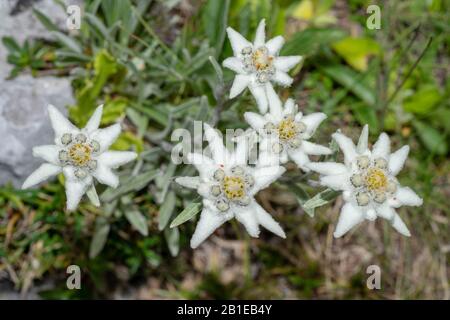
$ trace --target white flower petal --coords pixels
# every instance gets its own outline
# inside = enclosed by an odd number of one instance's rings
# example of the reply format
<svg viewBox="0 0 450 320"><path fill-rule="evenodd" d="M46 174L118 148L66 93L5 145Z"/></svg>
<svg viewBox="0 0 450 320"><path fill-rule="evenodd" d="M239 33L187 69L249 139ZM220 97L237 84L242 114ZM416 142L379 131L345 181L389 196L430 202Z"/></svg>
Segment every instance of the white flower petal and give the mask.
<svg viewBox="0 0 450 320"><path fill-rule="evenodd" d="M252 44L236 31L230 27L228 27L226 31L227 31L228 37L230 41L231 46L235 56L238 56L241 52L243 48L247 47L252 46Z"/></svg>
<svg viewBox="0 0 450 320"><path fill-rule="evenodd" d="M263 46L265 43L265 19L262 19L259 24L256 31L254 42L254 47L257 48Z"/></svg>
<svg viewBox="0 0 450 320"><path fill-rule="evenodd" d="M254 213L256 209L253 204L254 202L252 203L247 206L243 207L234 207L233 210L235 213L235 217L239 222L243 224L246 230L250 236L255 237L259 237L260 230L259 229L259 225L257 220L255 217Z"/></svg>
<svg viewBox="0 0 450 320"><path fill-rule="evenodd" d="M251 80L251 77L247 75L237 74L234 79L232 86L230 90L230 99L234 98L245 90L249 84Z"/></svg>
<svg viewBox="0 0 450 320"><path fill-rule="evenodd" d="M98 129L100 124L103 111L103 105L99 105L101 106L98 106L89 120L84 129L87 133L91 134L93 132Z"/></svg>
<svg viewBox="0 0 450 320"><path fill-rule="evenodd" d="M352 140L346 136L340 133L336 133L332 134L333 139L335 140L344 154L345 162L345 163L349 163L353 161L357 155L355 146Z"/></svg>
<svg viewBox="0 0 450 320"><path fill-rule="evenodd" d="M411 188L407 187L399 187L395 195L395 197L400 203L400 207L401 205L412 206L421 206L423 203L423 199L418 196Z"/></svg>
<svg viewBox="0 0 450 320"><path fill-rule="evenodd" d="M107 151L101 154L100 154L98 158L97 157L98 162L110 168L116 168L134 160L137 158L137 153L133 152L123 151Z"/></svg>
<svg viewBox="0 0 450 320"><path fill-rule="evenodd" d="M281 57L276 57L274 61L274 65L276 69L281 71L286 72L293 68L296 65L302 60L302 56L283 56Z"/></svg>
<svg viewBox="0 0 450 320"><path fill-rule="evenodd" d="M286 170L284 167L278 166L272 166L270 167L264 167L258 168L254 170L254 174L255 184L251 191L251 194L256 194L258 191L263 189L267 187L273 182L279 178Z"/></svg>
<svg viewBox="0 0 450 320"><path fill-rule="evenodd" d="M377 216L377 215L376 211L372 208L368 208L366 212L365 211L365 216L367 220L374 221L376 220Z"/></svg>
<svg viewBox="0 0 450 320"><path fill-rule="evenodd" d="M91 139L96 141L100 144L100 148L99 153L101 153L107 150L118 137L121 131L121 125L119 124L115 124L110 126L103 129L99 129L94 131L91 135Z"/></svg>
<svg viewBox="0 0 450 320"><path fill-rule="evenodd" d="M319 173L323 175L334 175L347 173L347 167L344 165L340 163L332 162L311 162L306 165L309 169Z"/></svg>
<svg viewBox="0 0 450 320"><path fill-rule="evenodd" d="M327 118L326 114L318 112L319 113L314 113L301 117L301 122L303 122L306 126L306 131L304 135L306 139L308 139L313 136L313 135L320 124Z"/></svg>
<svg viewBox="0 0 450 320"><path fill-rule="evenodd" d="M390 141L389 137L385 132L381 133L378 140L374 145L372 149L372 155L375 159L377 157L382 157L386 159L389 155L390 151Z"/></svg>
<svg viewBox="0 0 450 320"><path fill-rule="evenodd" d="M337 174L333 175L321 176L319 180L321 185L325 186L338 191L341 190L345 190L347 185L347 174Z"/></svg>
<svg viewBox="0 0 450 320"><path fill-rule="evenodd" d="M79 203L82 197L88 189L92 184L92 177L89 175L85 178L81 180L75 177L75 168L71 166L66 166L63 170L65 178L65 184L66 198L67 198L66 202L67 210L71 211L75 210Z"/></svg>
<svg viewBox="0 0 450 320"><path fill-rule="evenodd" d="M273 81L285 87L290 87L293 81L293 77L292 79L287 73L280 70L276 70L275 73L272 78Z"/></svg>
<svg viewBox="0 0 450 320"><path fill-rule="evenodd" d="M57 108L52 105L48 105L48 111L52 126L55 133L55 142L59 140L64 133L69 133L78 132L79 130L63 115L59 112Z"/></svg>
<svg viewBox="0 0 450 320"><path fill-rule="evenodd" d="M360 154L364 153L368 148L368 137L369 129L368 131L368 126L367 124L363 127L356 149L356 151Z"/></svg>
<svg viewBox="0 0 450 320"><path fill-rule="evenodd" d="M209 209L204 207L202 211L194 233L192 237L190 242L191 248L195 249L219 227L228 220L227 216L213 211Z"/></svg>
<svg viewBox="0 0 450 320"><path fill-rule="evenodd" d="M236 148L233 154L232 159L232 165L247 165L247 161L249 154L249 141L247 137L245 136L240 136L242 137L238 137L236 144Z"/></svg>
<svg viewBox="0 0 450 320"><path fill-rule="evenodd" d="M332 150L324 146L317 144L304 140L302 143L301 147L304 152L309 155L328 155L332 153Z"/></svg>
<svg viewBox="0 0 450 320"><path fill-rule="evenodd" d="M303 170L303 171L308 172L309 170L306 166L310 161L308 155L299 148L298 149L290 150L288 152L289 157L295 162L297 166Z"/></svg>
<svg viewBox="0 0 450 320"><path fill-rule="evenodd" d="M285 115L297 113L297 114L295 116L295 120L297 121L299 121L301 119L302 115L302 113L298 113L298 109L296 105L294 100L290 98L288 98L285 103L284 108L283 114L285 114ZM298 120L297 120L297 116L299 116Z"/></svg>
<svg viewBox="0 0 450 320"><path fill-rule="evenodd" d="M343 207L340 214L339 220L334 233L334 238L338 238L342 236L346 233L352 228L364 220L363 214L359 208L357 208L350 203L346 203Z"/></svg>
<svg viewBox="0 0 450 320"><path fill-rule="evenodd" d="M59 156L60 147L56 145L44 145L42 146L37 146L33 148L33 156L41 158L50 163L56 165L60 165Z"/></svg>
<svg viewBox="0 0 450 320"><path fill-rule="evenodd" d="M395 214L392 221L392 226L400 233L405 236L410 237L411 235L406 225L397 213L395 213Z"/></svg>
<svg viewBox="0 0 450 320"><path fill-rule="evenodd" d="M206 123L204 123L205 135L207 140L215 163L222 164L226 163L230 158L228 151L224 146L222 138L215 129L210 126Z"/></svg>
<svg viewBox="0 0 450 320"><path fill-rule="evenodd" d="M278 166L282 163L286 163L288 159L287 158L287 154L285 150L280 154L275 153L271 150L267 150L268 146L268 141L271 141L270 140L266 138L262 138L260 145L258 161L258 166L261 167L269 167Z"/></svg>
<svg viewBox="0 0 450 320"><path fill-rule="evenodd" d="M66 202L67 209L68 211L72 211L76 209L82 197L86 192L89 187L89 185L88 185L82 181L71 181L67 180L65 184L65 188L67 201Z"/></svg>
<svg viewBox="0 0 450 320"><path fill-rule="evenodd" d="M251 84L249 86L250 93L251 92L255 99L257 103L257 105L261 114L265 114L267 112L268 108L268 101L266 93L265 87L261 85Z"/></svg>
<svg viewBox="0 0 450 320"><path fill-rule="evenodd" d="M270 114L272 118L276 121L280 121L282 118L283 114L282 103L279 97L270 83L266 83L266 92L269 105Z"/></svg>
<svg viewBox="0 0 450 320"><path fill-rule="evenodd" d="M110 168L106 166L99 163L96 169L92 174L101 184L104 184L109 186L116 189L119 184L119 180L117 176L117 175L114 174Z"/></svg>
<svg viewBox="0 0 450 320"><path fill-rule="evenodd" d="M209 178L213 175L215 168L216 170L216 165L211 158L208 157L197 153L191 153L187 155L187 158L190 164L194 165L199 173L201 178L205 179Z"/></svg>
<svg viewBox="0 0 450 320"><path fill-rule="evenodd" d="M175 180L176 183L184 187L193 189L197 189L200 184L200 177L196 176L190 177L191 176L187 176L183 177L177 177Z"/></svg>
<svg viewBox="0 0 450 320"><path fill-rule="evenodd" d="M406 145L399 149L395 152L390 155L389 160L389 169L392 175L396 176L400 171L403 167L406 160L408 156L409 150L410 150L408 145Z"/></svg>
<svg viewBox="0 0 450 320"><path fill-rule="evenodd" d="M268 41L265 45L271 55L277 55L284 44L284 38L281 36L276 36Z"/></svg>
<svg viewBox="0 0 450 320"><path fill-rule="evenodd" d="M24 182L22 186L22 189L26 189L42 182L46 180L52 176L59 174L62 170L61 167L54 165L55 164L44 163L29 176Z"/></svg>
<svg viewBox="0 0 450 320"><path fill-rule="evenodd" d="M267 122L265 118L261 115L256 113L250 112L245 112L244 115L244 117L246 121L254 130L258 131L262 129Z"/></svg>
<svg viewBox="0 0 450 320"><path fill-rule="evenodd" d="M223 66L239 74L244 74L245 72L244 65L241 59L240 59L236 57L228 57L230 58L226 58L223 62Z"/></svg>
<svg viewBox="0 0 450 320"><path fill-rule="evenodd" d="M254 203L255 213L255 217L260 225L261 225L266 229L272 232L280 237L285 239L286 237L285 233L281 227L278 222L275 221L271 215L267 212L255 201Z"/></svg>
<svg viewBox="0 0 450 320"><path fill-rule="evenodd" d="M390 221L393 219L396 213L395 209L390 206L385 202L385 203L379 206L376 210L378 216Z"/></svg>

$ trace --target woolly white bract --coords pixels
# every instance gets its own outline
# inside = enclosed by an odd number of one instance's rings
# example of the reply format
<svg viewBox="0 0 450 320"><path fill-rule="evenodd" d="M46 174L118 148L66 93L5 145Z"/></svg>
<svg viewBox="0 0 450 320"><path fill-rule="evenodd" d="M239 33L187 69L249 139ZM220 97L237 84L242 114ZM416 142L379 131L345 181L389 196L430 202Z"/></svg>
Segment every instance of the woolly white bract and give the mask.
<svg viewBox="0 0 450 320"><path fill-rule="evenodd" d="M135 159L138 155L134 152L107 151L110 146L117 138L121 131L120 124L115 124L103 129L99 129L103 108L99 106L83 129L78 129L53 106L49 104L48 112L55 135L55 145L46 145L33 148L33 156L41 158L48 162L43 164L27 178L21 187L25 189L40 183L49 178L62 172L65 177L65 187L67 199L67 210L75 210L83 195L92 187L95 193L93 182L93 177L101 183L116 188L119 183L119 179L111 170Z"/></svg>
<svg viewBox="0 0 450 320"><path fill-rule="evenodd" d="M356 147L351 139L340 133L332 134L344 155L344 164L332 162L316 163L310 163L306 166L321 174L320 183L335 190L342 190L345 203L342 208L334 236L340 237L365 219L374 220L378 217L386 218L398 232L406 236L410 236L410 231L394 209L403 205L414 206L421 206L423 201L414 191L407 187L402 187L395 177L403 167L409 152L409 146L404 146L392 154L390 150L390 140L387 134L382 133L372 149L368 150L368 126L366 125L363 129Z"/></svg>
<svg viewBox="0 0 450 320"><path fill-rule="evenodd" d="M223 144L222 139L214 129L205 123L205 135L212 154L212 158L196 153L189 154L188 159L198 170L200 176L192 177L177 177L176 182L184 187L193 188L203 197L203 209L195 231L191 240L191 247L196 248L218 228L225 222L235 217L239 221L244 225L248 233L253 237L259 237L259 224L279 236L285 239L285 233L276 221L255 201L254 196L258 191L265 188L282 175L286 169L280 166L251 167L247 164L248 143L246 139L239 139L235 152L229 152Z"/></svg>
<svg viewBox="0 0 450 320"><path fill-rule="evenodd" d="M223 66L237 73L230 91L230 98L233 98L240 94L244 89L248 87L255 99L261 113L265 113L268 108L268 99L266 93L268 88L272 88L271 81L284 86L290 86L294 80L286 73L302 60L302 56L277 56L284 43L283 36L278 36L266 42L265 39L265 21L263 18L258 26L253 44L247 40L240 34L229 26L226 30L233 50L234 56L228 58L223 61Z"/></svg>
<svg viewBox="0 0 450 320"><path fill-rule="evenodd" d="M254 130L258 132L260 137L260 146L261 150L271 155L276 162L285 163L290 159L294 161L299 167L306 171L310 170L304 166L310 162L308 155L325 155L333 153L329 148L307 141L311 138L317 128L326 117L325 113L314 113L305 116L298 111L298 107L292 99L287 99L283 109L282 102L271 86L267 91L267 95L269 102L269 113L262 115L251 112L246 112L244 116L246 120Z"/></svg>

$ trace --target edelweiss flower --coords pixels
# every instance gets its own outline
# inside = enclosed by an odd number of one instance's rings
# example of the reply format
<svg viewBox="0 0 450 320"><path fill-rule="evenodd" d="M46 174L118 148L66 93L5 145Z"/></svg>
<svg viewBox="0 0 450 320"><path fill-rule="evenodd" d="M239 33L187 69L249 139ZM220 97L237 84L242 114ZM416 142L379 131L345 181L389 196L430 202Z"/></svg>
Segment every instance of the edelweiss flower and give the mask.
<svg viewBox="0 0 450 320"><path fill-rule="evenodd" d="M279 166L265 167L251 167L247 165L247 139L239 139L234 153L230 153L223 144L222 139L214 129L205 123L205 133L212 155L212 159L197 153L188 154L188 160L199 170L199 176L193 177L177 177L176 182L184 187L193 188L203 197L203 209L195 231L191 240L191 247L196 248L221 225L234 217L244 225L249 234L253 237L259 237L259 224L279 236L285 238L285 233L276 221L255 201L254 196L258 191L265 188L283 174L285 169Z"/></svg>
<svg viewBox="0 0 450 320"><path fill-rule="evenodd" d="M234 57L229 57L223 61L223 66L232 70L237 73L230 92L230 98L233 98L240 94L244 89L248 87L257 102L260 112L265 113L268 107L268 103L266 95L267 88L272 87L271 81L275 82L284 86L291 86L293 79L286 73L293 67L301 61L302 56L287 56L281 57L277 55L284 43L283 36L277 36L265 43L265 21L263 18L257 28L255 39L253 44L245 39L243 36L230 27L227 28L227 33L234 53Z"/></svg>
<svg viewBox="0 0 450 320"><path fill-rule="evenodd" d="M370 152L368 148L368 125L363 128L357 147L348 137L340 133L332 134L344 154L344 164L332 162L325 163L311 163L306 166L321 174L320 183L335 190L342 190L345 203L341 211L340 217L334 235L336 237L341 237L354 226L366 219L375 220L378 216L388 220L397 231L406 236L410 236L410 232L394 209L403 205L414 206L421 206L423 201L414 191L407 187L402 187L395 177L402 168L409 152L409 146L404 146L394 153L390 153L390 141L387 134L382 133Z"/></svg>
<svg viewBox="0 0 450 320"><path fill-rule="evenodd" d="M295 162L298 166L304 170L309 171L304 165L310 162L308 155L325 155L333 153L329 148L307 141L311 138L317 128L326 117L325 113L313 113L304 117L298 110L298 107L292 99L288 99L283 108L280 100L278 96L271 86L267 91L267 95L269 102L270 112L263 116L252 112L245 112L244 117L251 127L259 133L261 138L260 145L262 150L278 157L275 159L285 164L289 158Z"/></svg>
<svg viewBox="0 0 450 320"><path fill-rule="evenodd" d="M103 129L98 129L104 107L99 106L83 129L78 129L53 106L49 104L48 112L55 135L55 145L46 145L33 148L33 155L49 162L42 165L28 177L21 188L26 189L62 172L65 177L65 185L67 200L67 210L74 210L84 194L93 184L93 176L102 184L115 188L119 185L118 177L110 170L134 160L138 155L134 152L106 151L117 138L121 131L120 124L116 124Z"/></svg>

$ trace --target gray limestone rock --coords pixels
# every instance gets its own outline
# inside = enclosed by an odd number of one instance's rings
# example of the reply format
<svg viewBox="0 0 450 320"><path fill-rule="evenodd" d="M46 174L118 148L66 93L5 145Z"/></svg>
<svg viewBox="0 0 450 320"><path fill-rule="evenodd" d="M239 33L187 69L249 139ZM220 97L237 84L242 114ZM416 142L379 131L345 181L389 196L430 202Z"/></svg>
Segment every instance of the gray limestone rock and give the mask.
<svg viewBox="0 0 450 320"><path fill-rule="evenodd" d="M0 42L0 144L1 148L0 157L0 186L10 181L18 188L25 178L44 161L32 157L32 148L37 145L51 144L53 140L53 133L46 109L47 104L53 104L66 114L66 105L74 103L70 80L66 78L47 77L35 78L28 75L21 75L11 80L5 80L12 68L6 61L7 51ZM49 34L32 13L30 4L51 17L54 22L64 28L66 15L63 9L52 0L26 0L25 7L16 14L10 15L18 2L13 0L0 0L0 38L7 36L13 36L21 45L26 38L50 38ZM80 1L69 1L75 4Z"/></svg>
<svg viewBox="0 0 450 320"><path fill-rule="evenodd" d="M16 186L20 186L21 182L44 161L32 157L32 148L37 145L53 144L53 133L47 112L47 105L52 104L64 111L64 106L73 103L72 91L69 79L55 78L51 77L35 78L28 76L21 76L11 81L5 81L1 83L0 100L0 145L3 149L0 153L0 185L10 181Z"/></svg>

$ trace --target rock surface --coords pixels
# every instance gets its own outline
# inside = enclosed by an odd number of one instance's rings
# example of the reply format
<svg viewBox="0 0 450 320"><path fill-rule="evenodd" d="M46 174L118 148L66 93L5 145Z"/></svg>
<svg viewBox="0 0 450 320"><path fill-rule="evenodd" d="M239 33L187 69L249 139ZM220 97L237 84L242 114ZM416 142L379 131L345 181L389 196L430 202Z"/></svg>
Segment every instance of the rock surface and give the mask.
<svg viewBox="0 0 450 320"><path fill-rule="evenodd" d="M11 80L4 79L10 74L11 66L6 62L7 52L4 46L0 44L0 145L3 149L0 153L0 186L8 182L12 182L14 186L19 187L25 178L44 161L32 157L32 147L38 145L51 144L53 140L53 133L46 109L47 104L52 104L59 108L63 113L67 113L65 106L74 102L71 86L70 79L51 77L34 78L29 75L21 75ZM0 0L0 38L7 36L13 36L21 45L26 38L49 38L49 34L32 13L30 4L46 14L58 25L65 26L66 13L53 0L29 1L22 2L28 5L19 13L11 15L11 11L17 7L17 1Z"/></svg>

